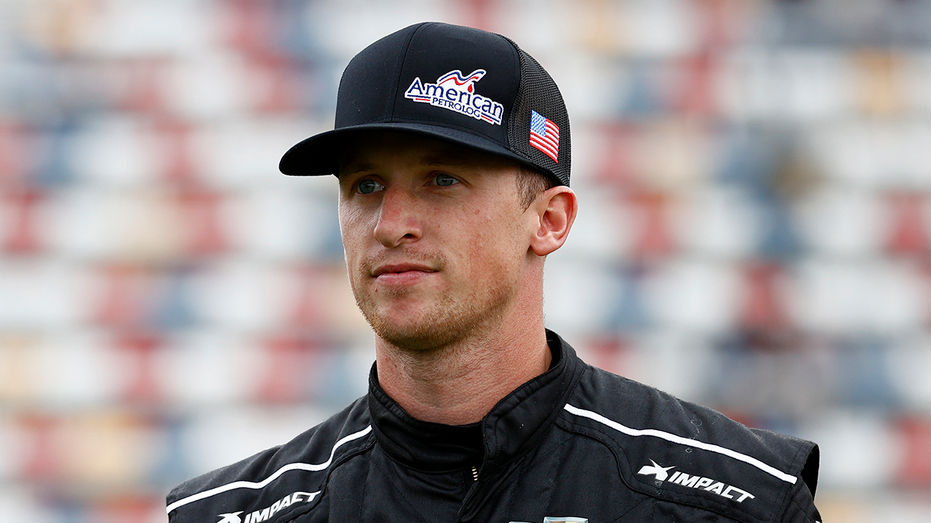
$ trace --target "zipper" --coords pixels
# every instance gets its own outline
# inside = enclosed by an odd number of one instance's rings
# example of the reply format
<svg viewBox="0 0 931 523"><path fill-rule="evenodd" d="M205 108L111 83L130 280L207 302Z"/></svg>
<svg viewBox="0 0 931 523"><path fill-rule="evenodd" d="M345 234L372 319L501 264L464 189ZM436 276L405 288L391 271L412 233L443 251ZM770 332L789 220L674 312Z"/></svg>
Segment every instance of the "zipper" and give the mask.
<svg viewBox="0 0 931 523"><path fill-rule="evenodd" d="M471 465L471 470L473 481L469 487L458 512L457 521L461 521L472 518L481 506L476 507L474 502L480 489L484 490L485 485L479 482L479 465Z"/></svg>

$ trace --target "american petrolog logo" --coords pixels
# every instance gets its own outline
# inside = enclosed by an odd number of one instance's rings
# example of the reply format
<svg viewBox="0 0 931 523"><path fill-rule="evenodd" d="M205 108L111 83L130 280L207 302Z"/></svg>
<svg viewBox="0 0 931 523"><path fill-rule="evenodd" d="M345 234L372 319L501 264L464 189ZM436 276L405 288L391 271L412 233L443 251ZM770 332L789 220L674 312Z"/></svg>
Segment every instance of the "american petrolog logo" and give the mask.
<svg viewBox="0 0 931 523"><path fill-rule="evenodd" d="M482 79L487 72L483 69L479 69L466 76L458 70L453 70L439 77L435 83L423 83L419 77L415 78L405 93L405 98L418 102L446 109L496 125L501 125L504 110L503 105L489 98L480 95L475 92L475 83Z"/></svg>

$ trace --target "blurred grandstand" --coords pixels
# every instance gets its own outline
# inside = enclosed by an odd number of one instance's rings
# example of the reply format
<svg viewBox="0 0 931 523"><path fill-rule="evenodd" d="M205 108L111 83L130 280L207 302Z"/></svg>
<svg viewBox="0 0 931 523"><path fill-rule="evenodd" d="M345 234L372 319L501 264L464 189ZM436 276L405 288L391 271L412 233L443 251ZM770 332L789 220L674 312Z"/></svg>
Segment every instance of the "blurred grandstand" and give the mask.
<svg viewBox="0 0 931 523"><path fill-rule="evenodd" d="M776 1L748 0L318 0L0 0L0 520L21 523L129 523L165 521L164 496L171 485L290 438L363 393L374 354L370 331L355 309L344 274L332 179L289 179L276 172L279 155L301 138L331 127L338 77L349 58L370 42L412 22L432 19L475 26L509 35L544 64L560 85L573 120L573 183L583 209L567 246L547 261L547 320L591 363L722 410L745 423L812 438L822 445L821 512L829 522L931 522L931 51L931 0Z"/></svg>

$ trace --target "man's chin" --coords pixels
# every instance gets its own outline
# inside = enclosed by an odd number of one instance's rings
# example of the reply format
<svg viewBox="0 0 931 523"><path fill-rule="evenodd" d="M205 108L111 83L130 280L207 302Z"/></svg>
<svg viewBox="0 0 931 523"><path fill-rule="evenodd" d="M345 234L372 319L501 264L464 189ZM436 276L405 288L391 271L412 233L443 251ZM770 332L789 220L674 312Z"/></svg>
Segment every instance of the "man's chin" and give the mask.
<svg viewBox="0 0 931 523"><path fill-rule="evenodd" d="M380 338L391 345L404 350L422 352L436 350L450 345L461 337L454 329L441 329L433 325L427 326L405 324L401 325L384 322L370 322L375 333Z"/></svg>
<svg viewBox="0 0 931 523"><path fill-rule="evenodd" d="M415 351L428 351L441 349L458 343L477 327L487 315L487 310L480 311L444 296L438 301L419 299L386 300L376 304L369 300L357 301L360 309L377 336L389 344L404 350Z"/></svg>
<svg viewBox="0 0 931 523"><path fill-rule="evenodd" d="M412 311L400 312L397 308L384 314L377 313L365 314L366 318L377 336L389 344L401 349L416 352L431 351L440 349L454 344L462 339L463 333L469 330L469 319L453 315L449 315L447 310Z"/></svg>

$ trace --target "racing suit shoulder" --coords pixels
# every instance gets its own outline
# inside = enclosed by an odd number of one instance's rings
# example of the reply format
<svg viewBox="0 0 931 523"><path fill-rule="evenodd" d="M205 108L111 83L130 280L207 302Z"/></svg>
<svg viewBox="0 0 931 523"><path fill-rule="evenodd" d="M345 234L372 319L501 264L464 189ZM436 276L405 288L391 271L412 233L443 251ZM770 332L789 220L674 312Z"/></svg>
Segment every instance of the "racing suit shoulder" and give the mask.
<svg viewBox="0 0 931 523"><path fill-rule="evenodd" d="M167 510L170 523L218 522L231 523L261 522L286 521L290 512L318 501L330 471L349 458L364 451L372 445L370 420L365 399L361 398L340 412L282 445L270 448L240 461L191 479L174 488L167 496Z"/></svg>
<svg viewBox="0 0 931 523"><path fill-rule="evenodd" d="M813 500L817 482L819 451L815 443L765 430L749 428L712 409L680 399L654 388L589 366L565 407L561 420L564 427L599 440L616 455L623 482L632 489L672 504L708 510L735 520L756 523L779 521L820 522Z"/></svg>

